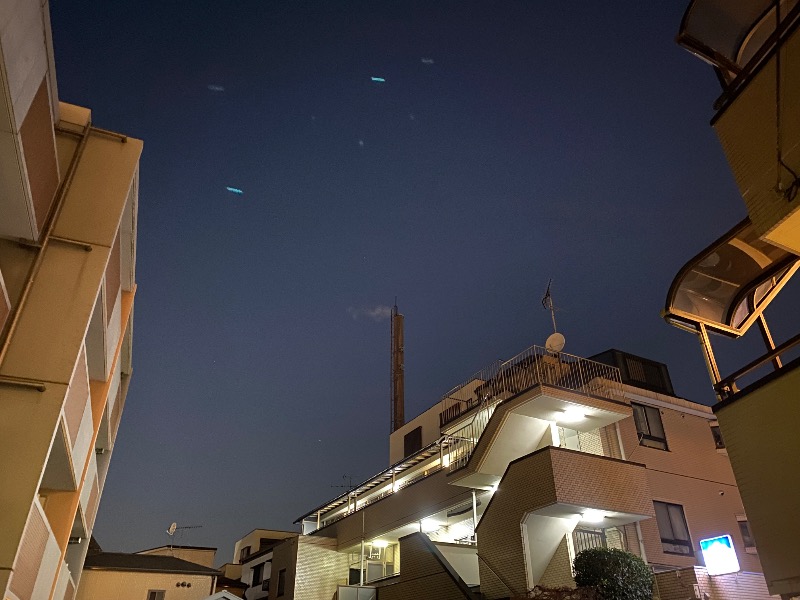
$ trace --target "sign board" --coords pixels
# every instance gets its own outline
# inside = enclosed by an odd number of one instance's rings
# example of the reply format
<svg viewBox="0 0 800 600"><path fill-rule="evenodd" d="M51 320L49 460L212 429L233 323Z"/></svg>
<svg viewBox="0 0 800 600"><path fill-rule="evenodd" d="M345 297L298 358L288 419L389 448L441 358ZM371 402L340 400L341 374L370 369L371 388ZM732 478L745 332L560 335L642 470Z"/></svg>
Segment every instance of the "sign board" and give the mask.
<svg viewBox="0 0 800 600"><path fill-rule="evenodd" d="M730 534L716 537L700 540L700 546L706 567L709 575L721 575L740 571L739 563Z"/></svg>

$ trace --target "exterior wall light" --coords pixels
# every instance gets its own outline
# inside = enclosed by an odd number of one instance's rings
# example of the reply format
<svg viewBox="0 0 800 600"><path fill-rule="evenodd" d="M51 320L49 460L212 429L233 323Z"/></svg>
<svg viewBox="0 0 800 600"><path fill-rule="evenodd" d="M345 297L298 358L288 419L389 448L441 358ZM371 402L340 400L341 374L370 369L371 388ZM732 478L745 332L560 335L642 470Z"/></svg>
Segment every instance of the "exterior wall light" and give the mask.
<svg viewBox="0 0 800 600"><path fill-rule="evenodd" d="M384 540L375 540L372 542L372 546L376 548L384 548L388 547L389 543L388 541Z"/></svg>
<svg viewBox="0 0 800 600"><path fill-rule="evenodd" d="M421 523L421 527L423 532L428 533L436 531L441 528L441 524L431 519L423 519Z"/></svg>
<svg viewBox="0 0 800 600"><path fill-rule="evenodd" d="M559 415L559 420L563 422L576 422L581 421L586 418L585 413L578 407L571 406L563 410L561 415Z"/></svg>
<svg viewBox="0 0 800 600"><path fill-rule="evenodd" d="M582 513L581 516L582 520L587 522L594 523L602 523L606 515L601 511L593 509L589 509Z"/></svg>

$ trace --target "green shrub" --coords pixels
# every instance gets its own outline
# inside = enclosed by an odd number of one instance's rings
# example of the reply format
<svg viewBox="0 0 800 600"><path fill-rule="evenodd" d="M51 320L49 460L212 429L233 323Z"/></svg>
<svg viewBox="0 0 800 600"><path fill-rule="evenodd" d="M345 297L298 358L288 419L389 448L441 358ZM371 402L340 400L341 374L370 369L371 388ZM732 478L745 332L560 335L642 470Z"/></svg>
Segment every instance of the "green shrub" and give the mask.
<svg viewBox="0 0 800 600"><path fill-rule="evenodd" d="M652 573L644 561L631 553L616 549L600 548L593 548L579 552L574 561L575 581L579 587L588 586L593 586L597 588L599 600L652 600L653 578Z"/></svg>

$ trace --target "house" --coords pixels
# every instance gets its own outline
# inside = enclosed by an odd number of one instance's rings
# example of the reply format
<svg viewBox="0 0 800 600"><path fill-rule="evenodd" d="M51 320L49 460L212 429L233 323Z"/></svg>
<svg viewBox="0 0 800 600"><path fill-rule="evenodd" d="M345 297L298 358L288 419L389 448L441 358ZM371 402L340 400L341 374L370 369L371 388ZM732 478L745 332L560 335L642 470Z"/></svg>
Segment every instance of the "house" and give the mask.
<svg viewBox="0 0 800 600"><path fill-rule="evenodd" d="M713 409L733 467L770 592L786 598L800 597L800 519L794 518L800 494L800 439L798 435L800 392L800 338L790 317L797 314L796 306L788 308L788 331L774 331L767 325L766 310L781 294L800 265L800 26L800 2L692 0L679 27L678 43L711 65L722 89L711 124L717 133L744 202L748 216L713 243L698 240L698 248L708 246L681 268L670 287L663 315L669 323L697 335L718 400ZM747 364L724 369L715 358L711 334L738 340L750 331L764 342L763 353ZM721 224L737 222L738 218L721 213ZM738 212L741 205L732 202L731 213Z"/></svg>
<svg viewBox="0 0 800 600"><path fill-rule="evenodd" d="M681 600L687 596L682 584L690 580L719 600L763 599L769 597L741 499L712 409L675 396L666 365L612 349L588 359L533 346L510 359L492 363L443 395L437 403L389 435L390 466L352 489L303 514L297 521L304 533L273 548L269 599L327 599L338 593L338 599L471 598L477 591L488 600L520 595L535 586L575 586L570 565L577 551L597 546L616 547L639 555L655 570L660 600ZM729 535L739 564L733 573L711 575L704 563L700 542Z"/></svg>

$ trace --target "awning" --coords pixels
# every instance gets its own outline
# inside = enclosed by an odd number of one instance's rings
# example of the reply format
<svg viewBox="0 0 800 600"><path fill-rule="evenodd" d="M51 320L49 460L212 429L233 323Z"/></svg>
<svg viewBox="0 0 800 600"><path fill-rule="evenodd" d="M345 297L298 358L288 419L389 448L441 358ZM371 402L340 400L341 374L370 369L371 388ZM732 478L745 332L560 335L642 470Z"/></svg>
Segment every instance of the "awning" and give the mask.
<svg viewBox="0 0 800 600"><path fill-rule="evenodd" d="M793 274L800 266L800 257L787 251L760 240L750 220L745 219L685 265L672 282L662 315L669 324L695 331L701 323L710 330L731 337L740 337L746 332Z"/></svg>

